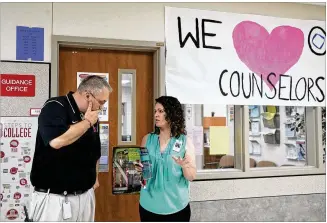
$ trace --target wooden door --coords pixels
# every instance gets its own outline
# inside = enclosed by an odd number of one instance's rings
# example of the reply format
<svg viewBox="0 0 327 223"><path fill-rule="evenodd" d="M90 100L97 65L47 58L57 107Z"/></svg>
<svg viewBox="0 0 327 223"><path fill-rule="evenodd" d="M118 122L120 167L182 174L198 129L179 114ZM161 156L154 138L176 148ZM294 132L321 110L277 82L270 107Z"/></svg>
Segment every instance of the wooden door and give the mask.
<svg viewBox="0 0 327 223"><path fill-rule="evenodd" d="M138 207L139 199L139 195L112 195L112 162L112 148L117 145L117 124L121 122L118 116L118 69L136 69L136 137L137 145L141 144L142 137L149 132L153 130L153 110L154 106L153 93L153 54L144 52L114 51L96 49L64 48L60 48L59 57L59 94L64 95L71 91L76 91L77 87L77 72L88 72L109 73L109 82L113 90L109 99L109 122L101 122L109 124L109 172L99 173L99 178L100 186L96 191L96 221L139 221Z"/></svg>

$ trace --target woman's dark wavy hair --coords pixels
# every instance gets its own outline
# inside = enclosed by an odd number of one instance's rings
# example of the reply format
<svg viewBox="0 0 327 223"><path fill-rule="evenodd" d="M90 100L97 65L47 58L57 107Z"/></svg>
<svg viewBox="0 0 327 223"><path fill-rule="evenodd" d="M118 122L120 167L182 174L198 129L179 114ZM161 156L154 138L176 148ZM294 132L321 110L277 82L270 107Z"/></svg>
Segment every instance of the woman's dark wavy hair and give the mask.
<svg viewBox="0 0 327 223"><path fill-rule="evenodd" d="M181 134L185 134L186 135L185 125L185 121L183 108L181 104L178 100L177 98L169 96L162 96L154 100L157 102L155 103L160 103L164 108L166 115L165 120L170 124L171 132L171 136L178 138ZM154 134L159 134L160 132L160 128L156 126L155 125L155 129Z"/></svg>

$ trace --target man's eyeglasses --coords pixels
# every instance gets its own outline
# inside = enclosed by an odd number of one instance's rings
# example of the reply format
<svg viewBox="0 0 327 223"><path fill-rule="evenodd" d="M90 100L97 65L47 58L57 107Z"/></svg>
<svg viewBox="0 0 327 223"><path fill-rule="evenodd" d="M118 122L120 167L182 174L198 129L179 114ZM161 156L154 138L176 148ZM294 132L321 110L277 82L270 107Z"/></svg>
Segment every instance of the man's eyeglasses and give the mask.
<svg viewBox="0 0 327 223"><path fill-rule="evenodd" d="M87 92L101 105L103 105L107 102L105 100L103 101L98 100L91 92Z"/></svg>

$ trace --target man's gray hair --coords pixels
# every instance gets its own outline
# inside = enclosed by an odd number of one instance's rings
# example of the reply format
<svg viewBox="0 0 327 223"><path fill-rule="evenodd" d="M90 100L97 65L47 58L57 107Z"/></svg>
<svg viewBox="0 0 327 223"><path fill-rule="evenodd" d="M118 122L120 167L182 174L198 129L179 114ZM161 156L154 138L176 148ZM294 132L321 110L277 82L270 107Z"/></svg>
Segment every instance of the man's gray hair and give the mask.
<svg viewBox="0 0 327 223"><path fill-rule="evenodd" d="M78 87L78 91L81 93L85 91L89 91L95 94L97 94L104 88L106 88L110 91L108 92L112 92L113 90L109 84L103 77L96 75L90 75L83 79L79 86Z"/></svg>

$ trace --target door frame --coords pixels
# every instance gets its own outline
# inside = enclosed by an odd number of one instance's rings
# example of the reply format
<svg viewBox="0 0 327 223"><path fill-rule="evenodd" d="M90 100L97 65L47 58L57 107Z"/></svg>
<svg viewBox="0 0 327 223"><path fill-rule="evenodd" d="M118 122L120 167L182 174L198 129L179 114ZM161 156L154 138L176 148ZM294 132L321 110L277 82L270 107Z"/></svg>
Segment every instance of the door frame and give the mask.
<svg viewBox="0 0 327 223"><path fill-rule="evenodd" d="M154 79L153 88L154 98L165 95L166 94L165 87L165 47L163 42L143 41L128 40L116 39L98 38L86 37L70 36L58 35L52 35L51 46L51 72L50 87L51 85L50 97L54 97L58 96L59 88L59 48L62 46L68 47L83 48L103 49L114 50L135 51L140 52L153 52L153 69Z"/></svg>

